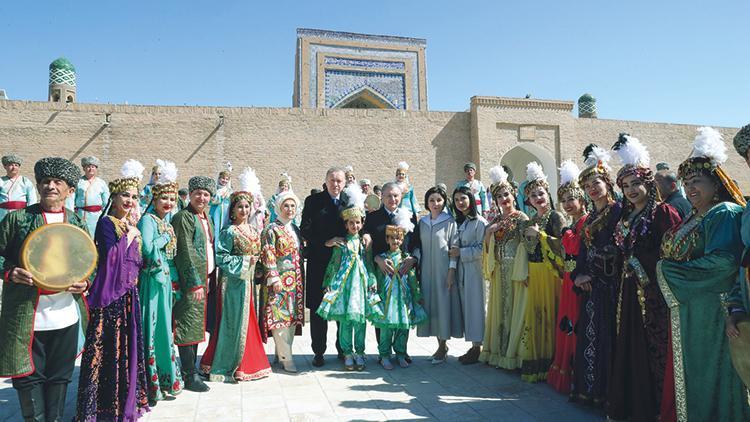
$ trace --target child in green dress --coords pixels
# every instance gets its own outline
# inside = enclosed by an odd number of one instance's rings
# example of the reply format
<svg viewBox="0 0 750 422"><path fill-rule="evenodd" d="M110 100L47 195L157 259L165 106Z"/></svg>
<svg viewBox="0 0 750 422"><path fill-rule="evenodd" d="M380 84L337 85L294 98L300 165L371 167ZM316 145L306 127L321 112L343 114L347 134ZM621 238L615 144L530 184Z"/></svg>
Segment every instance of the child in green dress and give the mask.
<svg viewBox="0 0 750 422"><path fill-rule="evenodd" d="M341 212L347 231L346 237L332 239L331 244L333 252L324 276L323 285L326 290L321 304L317 311L318 315L327 320L339 321L339 342L345 357L345 369L362 371L365 366L364 348L365 344L366 320L377 320L383 316L376 290L376 279L370 267L366 263L371 261L365 258L366 251L359 233L362 228L364 215L364 197L358 185L352 184L353 188L347 188L344 192L350 206Z"/></svg>
<svg viewBox="0 0 750 422"><path fill-rule="evenodd" d="M398 225L387 225L385 229L386 241L391 249L379 255L384 259L392 261L395 272L391 275L385 274L378 268L377 273L378 289L383 302L383 309L384 317L374 323L380 329L379 348L380 364L387 370L393 369L390 352L394 352L402 369L408 367L406 348L410 328L426 321L427 317L426 313L421 305L421 295L414 267L402 275L401 264L409 255L401 250L406 232L413 230L414 226L409 219L408 212L397 212L394 221Z"/></svg>

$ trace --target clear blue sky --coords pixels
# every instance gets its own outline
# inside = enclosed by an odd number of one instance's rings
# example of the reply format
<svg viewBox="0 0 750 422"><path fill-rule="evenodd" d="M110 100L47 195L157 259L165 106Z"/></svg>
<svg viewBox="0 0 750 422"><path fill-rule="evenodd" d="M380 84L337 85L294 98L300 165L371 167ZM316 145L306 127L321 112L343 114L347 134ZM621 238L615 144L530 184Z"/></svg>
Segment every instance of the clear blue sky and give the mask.
<svg viewBox="0 0 750 422"><path fill-rule="evenodd" d="M431 110L465 111L473 94L575 100L586 91L598 98L599 118L737 126L750 123L750 2L630 1L421 1L175 1L3 1L0 5L0 35L2 56L0 83L12 99L46 100L49 62L65 55L78 69L78 102L291 107L296 28L302 27L427 38L428 103Z"/></svg>

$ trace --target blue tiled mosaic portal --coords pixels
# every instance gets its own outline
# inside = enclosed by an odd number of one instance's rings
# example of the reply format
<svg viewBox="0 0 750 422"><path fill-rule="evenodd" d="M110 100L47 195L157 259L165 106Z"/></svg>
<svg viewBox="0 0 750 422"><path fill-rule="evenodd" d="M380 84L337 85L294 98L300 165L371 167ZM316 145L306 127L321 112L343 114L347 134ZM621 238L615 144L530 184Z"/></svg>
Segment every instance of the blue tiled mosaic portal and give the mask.
<svg viewBox="0 0 750 422"><path fill-rule="evenodd" d="M337 70L325 70L325 90L326 106L331 108L352 93L366 87L378 93L388 100L395 109L406 109L405 94L405 83L403 75L372 72L344 71ZM375 67L370 63L369 67Z"/></svg>

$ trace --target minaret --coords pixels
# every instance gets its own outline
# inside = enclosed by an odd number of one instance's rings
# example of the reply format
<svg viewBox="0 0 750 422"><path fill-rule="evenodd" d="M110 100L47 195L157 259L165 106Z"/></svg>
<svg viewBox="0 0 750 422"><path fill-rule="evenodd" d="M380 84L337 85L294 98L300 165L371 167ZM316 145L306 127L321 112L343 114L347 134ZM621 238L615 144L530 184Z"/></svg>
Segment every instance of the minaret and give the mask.
<svg viewBox="0 0 750 422"><path fill-rule="evenodd" d="M585 93L578 100L578 118L597 118L596 100L591 94Z"/></svg>
<svg viewBox="0 0 750 422"><path fill-rule="evenodd" d="M72 103L76 102L76 70L72 63L62 56L54 61L49 66L49 84L48 101L55 102L59 102Z"/></svg>

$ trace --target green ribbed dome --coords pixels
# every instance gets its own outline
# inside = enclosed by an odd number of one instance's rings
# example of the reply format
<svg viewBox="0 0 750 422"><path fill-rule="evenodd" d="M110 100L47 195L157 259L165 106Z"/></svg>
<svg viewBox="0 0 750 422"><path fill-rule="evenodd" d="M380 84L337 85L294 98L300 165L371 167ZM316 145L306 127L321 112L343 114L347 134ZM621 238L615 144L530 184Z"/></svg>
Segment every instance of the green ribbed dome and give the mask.
<svg viewBox="0 0 750 422"><path fill-rule="evenodd" d="M74 66L67 58L61 57L52 62L49 66L49 71L58 70L67 70L72 72L76 71Z"/></svg>
<svg viewBox="0 0 750 422"><path fill-rule="evenodd" d="M578 102L595 102L596 100L591 94L587 93L584 93L578 100Z"/></svg>

